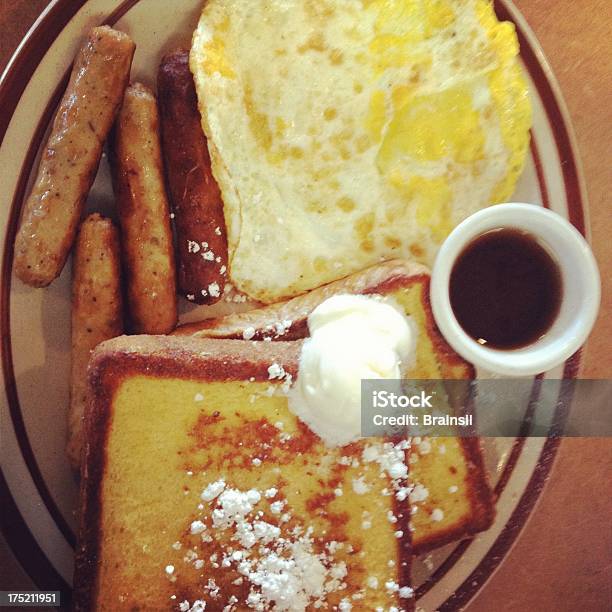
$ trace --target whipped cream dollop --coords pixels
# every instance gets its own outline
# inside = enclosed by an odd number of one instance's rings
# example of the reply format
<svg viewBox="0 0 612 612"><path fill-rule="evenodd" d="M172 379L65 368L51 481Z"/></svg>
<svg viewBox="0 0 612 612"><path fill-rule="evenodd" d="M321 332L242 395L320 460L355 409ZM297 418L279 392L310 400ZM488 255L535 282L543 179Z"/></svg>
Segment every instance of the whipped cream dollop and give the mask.
<svg viewBox="0 0 612 612"><path fill-rule="evenodd" d="M416 347L416 328L411 321L390 299L379 296L351 295L338 295L325 300L309 315L308 322L310 337L303 342L297 382L290 394L288 407L329 446L342 446L361 437L361 379L399 379L414 360Z"/></svg>

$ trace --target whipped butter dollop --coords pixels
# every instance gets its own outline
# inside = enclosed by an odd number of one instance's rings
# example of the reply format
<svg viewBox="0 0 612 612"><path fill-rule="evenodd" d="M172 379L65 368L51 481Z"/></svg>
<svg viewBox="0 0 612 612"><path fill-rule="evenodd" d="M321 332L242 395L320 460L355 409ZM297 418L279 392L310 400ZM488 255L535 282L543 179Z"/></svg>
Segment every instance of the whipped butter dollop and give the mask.
<svg viewBox="0 0 612 612"><path fill-rule="evenodd" d="M414 360L416 347L416 329L412 322L390 299L379 296L351 295L336 295L324 301L309 315L308 322L310 337L303 342L297 382L289 395L289 408L329 446L342 446L361 437L361 379L399 379Z"/></svg>

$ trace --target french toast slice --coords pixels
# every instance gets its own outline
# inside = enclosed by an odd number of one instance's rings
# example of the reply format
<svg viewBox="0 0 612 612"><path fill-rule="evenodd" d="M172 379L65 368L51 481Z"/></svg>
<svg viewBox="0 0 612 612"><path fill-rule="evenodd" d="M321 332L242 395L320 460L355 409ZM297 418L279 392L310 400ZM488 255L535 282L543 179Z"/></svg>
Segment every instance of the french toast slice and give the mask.
<svg viewBox="0 0 612 612"><path fill-rule="evenodd" d="M434 321L429 301L429 270L420 264L398 260L393 260L372 267L292 299L247 312L180 326L173 334L189 334L197 337L296 340L308 336L307 317L317 305L329 297L342 293L379 294L392 297L416 323L419 330L415 365L406 377L417 379L472 379L475 374L474 368L455 353L441 335ZM495 511L493 495L487 479L479 438L451 438L439 437L426 440L414 446L411 456L411 479L417 488L412 497L413 552L420 553L487 529L492 523Z"/></svg>
<svg viewBox="0 0 612 612"><path fill-rule="evenodd" d="M350 610L413 610L413 596L409 585L411 550L408 507L398 501L407 484L408 452L404 444L369 438L341 448L330 449L289 411L285 388L296 373L301 342L255 343L235 340L134 336L106 341L96 349L88 372L93 400L86 418L86 447L82 476L80 530L75 569L74 606L76 610L228 610ZM270 379L270 365L276 364L283 377Z"/></svg>

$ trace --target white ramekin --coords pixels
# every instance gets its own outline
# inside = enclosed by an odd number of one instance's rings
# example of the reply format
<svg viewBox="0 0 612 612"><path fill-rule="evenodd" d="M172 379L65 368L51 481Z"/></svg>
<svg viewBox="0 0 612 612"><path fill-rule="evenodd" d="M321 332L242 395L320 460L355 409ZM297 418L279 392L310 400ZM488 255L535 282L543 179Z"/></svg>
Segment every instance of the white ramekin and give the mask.
<svg viewBox="0 0 612 612"><path fill-rule="evenodd" d="M433 312L437 324L444 337L457 353L473 364L493 373L510 376L527 376L547 371L567 359L584 344L595 322L600 302L600 278L596 262L588 244L579 232L567 221L557 214L536 205L521 203L508 203L491 206L468 217L454 229L440 248L432 272L430 293ZM508 350L493 349L479 344L464 331L458 322L451 307L449 293L449 279L457 257L472 240L486 231L501 227L519 229L530 233L550 251L560 267L563 287L559 314L552 326L541 339L525 347Z"/></svg>

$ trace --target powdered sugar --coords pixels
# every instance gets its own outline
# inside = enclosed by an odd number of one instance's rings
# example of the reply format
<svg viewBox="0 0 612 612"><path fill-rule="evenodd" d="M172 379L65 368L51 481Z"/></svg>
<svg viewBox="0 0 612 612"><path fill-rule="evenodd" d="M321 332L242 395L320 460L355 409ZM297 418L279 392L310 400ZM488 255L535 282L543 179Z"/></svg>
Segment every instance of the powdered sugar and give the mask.
<svg viewBox="0 0 612 612"><path fill-rule="evenodd" d="M334 560L334 553L338 547L328 546L324 552L316 552L312 527L305 528L298 525L287 525L291 514L287 513L287 520L274 524L265 518L266 506L273 517L286 508L286 500L274 499L278 494L276 487L260 491L256 489L241 490L227 486L224 480L218 480L208 484L200 495L211 507L209 528L225 533L231 543L223 553L210 555L211 567L233 568L251 586L243 605L251 609L288 611L304 610L311 605L318 607L324 603L327 595L345 586L343 580L348 572L344 562ZM197 535L206 532L206 526L202 520L194 520L190 526L190 534ZM204 566L203 560L197 558L195 552L185 558L199 569ZM218 588L211 581L203 589L213 598ZM189 601L179 603L179 609L191 611L196 602L189 608ZM351 610L351 603L345 597L343 610ZM241 604L237 600L228 604L228 611L235 604ZM204 600L198 601L205 605Z"/></svg>
<svg viewBox="0 0 612 612"><path fill-rule="evenodd" d="M225 482L223 479L210 483L203 491L200 498L204 501L210 501L217 497L225 488Z"/></svg>

